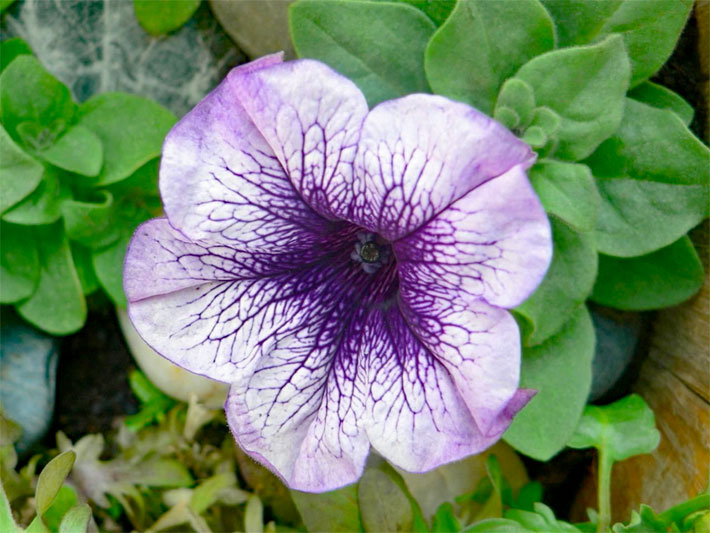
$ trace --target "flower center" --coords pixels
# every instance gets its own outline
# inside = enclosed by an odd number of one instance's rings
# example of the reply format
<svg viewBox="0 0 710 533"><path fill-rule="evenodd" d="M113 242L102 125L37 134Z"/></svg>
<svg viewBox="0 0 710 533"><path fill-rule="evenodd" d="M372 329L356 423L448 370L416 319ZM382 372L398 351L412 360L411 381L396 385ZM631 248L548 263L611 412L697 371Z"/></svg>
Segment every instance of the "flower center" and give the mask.
<svg viewBox="0 0 710 533"><path fill-rule="evenodd" d="M376 243L372 242L366 242L361 246L360 251L360 256L362 260L368 263L374 263L378 261L380 257L380 251L379 247Z"/></svg>
<svg viewBox="0 0 710 533"><path fill-rule="evenodd" d="M390 246L385 242L380 239L373 233L366 233L362 232L357 234L358 240L354 245L354 249L351 254L351 258L355 261L361 264L362 268L366 273L371 274L375 272L381 267L389 262L390 256Z"/></svg>

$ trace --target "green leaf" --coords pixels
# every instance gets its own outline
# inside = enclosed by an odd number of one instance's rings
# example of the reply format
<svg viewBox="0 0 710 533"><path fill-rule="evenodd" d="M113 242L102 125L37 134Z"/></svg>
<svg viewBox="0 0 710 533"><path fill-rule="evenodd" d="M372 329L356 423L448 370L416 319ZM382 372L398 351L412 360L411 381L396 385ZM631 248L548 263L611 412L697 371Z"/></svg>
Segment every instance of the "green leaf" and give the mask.
<svg viewBox="0 0 710 533"><path fill-rule="evenodd" d="M655 418L653 413L642 397L636 394L632 394L607 406L587 406L576 430L569 440L568 445L573 448L580 449L593 447L600 450L604 449L612 461L620 461L636 455L649 453L656 449L660 441L660 434L655 426Z"/></svg>
<svg viewBox="0 0 710 533"><path fill-rule="evenodd" d="M42 516L48 510L70 472L74 464L77 455L72 451L67 451L62 453L50 461L40 474L37 483L35 495L37 515Z"/></svg>
<svg viewBox="0 0 710 533"><path fill-rule="evenodd" d="M73 488L67 485L62 485L59 490L51 505L47 510L42 517L44 524L52 531L59 531L63 533L63 530L58 530L62 521L62 517L73 507L77 505L77 495Z"/></svg>
<svg viewBox="0 0 710 533"><path fill-rule="evenodd" d="M548 136L542 128L536 126L532 126L527 128L523 136L522 135L522 140L535 149L541 148L545 146L548 142Z"/></svg>
<svg viewBox="0 0 710 533"><path fill-rule="evenodd" d="M67 88L44 69L37 59L30 55L20 55L0 74L0 121L12 137L22 143L19 127L22 123L34 125L38 137L31 139L24 138L25 144L32 144L36 147L51 143L55 134L65 128L74 116L76 107Z"/></svg>
<svg viewBox="0 0 710 533"><path fill-rule="evenodd" d="M549 160L542 160L528 171L530 180L547 213L559 217L577 231L584 232L592 231L596 228L600 198L592 174L587 166L580 164L575 164Z"/></svg>
<svg viewBox="0 0 710 533"><path fill-rule="evenodd" d="M659 109L668 109L677 115L686 126L689 126L693 119L694 115L694 108L680 96L666 87L648 81L642 83L630 91L627 96L633 99Z"/></svg>
<svg viewBox="0 0 710 533"><path fill-rule="evenodd" d="M230 503L232 505L245 502L249 498L249 493L237 488L237 482L236 475L231 471L227 471L212 476L202 481L192 492L190 499L190 508L197 514L202 514L210 507L219 501L222 495L227 491L234 497ZM239 501L241 497L242 501Z"/></svg>
<svg viewBox="0 0 710 533"><path fill-rule="evenodd" d="M44 523L38 514L29 524L25 531L27 533L51 533Z"/></svg>
<svg viewBox="0 0 710 533"><path fill-rule="evenodd" d="M73 200L67 200L62 203L61 208L66 231L69 238L93 249L98 249L109 245L120 238L120 222L115 219L114 199L110 192L102 190L95 193L100 198L100 202L88 202Z"/></svg>
<svg viewBox="0 0 710 533"><path fill-rule="evenodd" d="M141 404L141 409L136 413L126 417L123 422L127 427L134 430L138 430L162 418L168 410L175 405L175 400L166 395L151 383L142 371L134 370L128 376L130 386L133 393L139 400ZM193 510L199 514L203 512L208 506L203 507L199 500L204 498L206 493L210 493L209 486L202 488L196 488L193 494L192 501ZM212 481L212 486L216 483Z"/></svg>
<svg viewBox="0 0 710 533"><path fill-rule="evenodd" d="M417 92L429 92L424 69L424 50L436 27L431 20L419 10L404 3L325 0L302 0L291 5L289 12L289 24L295 49L299 56L317 59L324 62L356 83L365 95L370 107L382 101Z"/></svg>
<svg viewBox="0 0 710 533"><path fill-rule="evenodd" d="M702 264L690 239L686 236L674 243L650 254L632 258L620 258L600 255L598 276L591 299L601 304L625 310L650 310L677 305L694 295L702 286L704 279L704 272Z"/></svg>
<svg viewBox="0 0 710 533"><path fill-rule="evenodd" d="M88 295L96 291L101 286L94 271L92 255L91 250L75 242L70 242L73 262L79 279L83 294Z"/></svg>
<svg viewBox="0 0 710 533"><path fill-rule="evenodd" d="M517 522L524 527L526 531L542 532L546 533L567 532L577 532L580 530L569 523L562 521L558 521L550 508L539 502L534 503L534 512L515 509L508 510L505 514L505 518L513 520Z"/></svg>
<svg viewBox="0 0 710 533"><path fill-rule="evenodd" d="M552 262L542 283L530 297L514 310L526 320L521 325L525 345L530 346L539 344L558 332L591 293L597 273L598 256L593 232L577 232L562 221L552 217L551 221L554 247Z"/></svg>
<svg viewBox="0 0 710 533"><path fill-rule="evenodd" d="M104 93L90 99L80 107L78 124L92 131L102 142L104 149L104 163L95 185L106 185L120 181L128 177L144 164L160 155L164 138L175 122L175 117L166 109L154 102L135 95L120 93Z"/></svg>
<svg viewBox="0 0 710 533"><path fill-rule="evenodd" d="M263 506L259 497L255 494L251 494L248 499L244 515L244 531L252 533L263 533Z"/></svg>
<svg viewBox="0 0 710 533"><path fill-rule="evenodd" d="M358 485L350 485L340 489L319 494L315 494L296 491L291 491L292 498L308 531L339 531L360 532L364 531L360 516L358 501Z"/></svg>
<svg viewBox="0 0 710 533"><path fill-rule="evenodd" d="M133 476L131 476L131 483L138 485L140 484L155 487L188 487L193 485L194 481L187 467L180 462L177 458L169 457L151 457L139 464Z"/></svg>
<svg viewBox="0 0 710 533"><path fill-rule="evenodd" d="M0 13L4 12L7 8L15 2L15 0L0 0Z"/></svg>
<svg viewBox="0 0 710 533"><path fill-rule="evenodd" d="M82 327L86 319L87 311L80 283L74 265L69 244L60 224L34 227L35 241L38 247L41 270L39 282L36 290L29 299L18 305L17 309L21 316L37 327L54 335L64 335L75 332Z"/></svg>
<svg viewBox="0 0 710 533"><path fill-rule="evenodd" d="M32 229L27 227L0 222L0 236L2 240L2 246L0 246L0 304L13 303L29 297L34 292L39 280L40 268L37 246Z"/></svg>
<svg viewBox="0 0 710 533"><path fill-rule="evenodd" d="M3 214L2 219L8 222L25 225L44 225L56 222L61 216L61 205L71 194L68 188L62 185L59 178L59 171L52 167L44 167L43 179L31 194Z"/></svg>
<svg viewBox="0 0 710 533"><path fill-rule="evenodd" d="M503 474L500 462L495 454L491 454L487 459L486 464L486 468L488 476L492 483L495 492L500 498L502 503L507 506L513 506L513 496L510 484Z"/></svg>
<svg viewBox="0 0 710 533"><path fill-rule="evenodd" d="M358 485L358 497L362 521L365 531L371 532L390 531L411 531L413 516L411 505L405 494L389 475L376 468L368 468L362 476Z"/></svg>
<svg viewBox="0 0 710 533"><path fill-rule="evenodd" d="M526 533L530 531L516 521L502 518L490 518L476 523L462 530L467 533L495 533L499 532L504 533Z"/></svg>
<svg viewBox="0 0 710 533"><path fill-rule="evenodd" d="M150 34L156 36L171 32L180 28L189 20L200 5L200 0L175 0L171 1L159 0L133 0L135 13L137 19L141 26Z"/></svg>
<svg viewBox="0 0 710 533"><path fill-rule="evenodd" d="M19 533L23 531L20 527L17 526L13 518L10 505L2 484L2 480L0 480L0 531L11 533Z"/></svg>
<svg viewBox="0 0 710 533"><path fill-rule="evenodd" d="M22 38L12 38L0 42L0 73L17 57L21 55L34 55L28 44Z"/></svg>
<svg viewBox="0 0 710 533"><path fill-rule="evenodd" d="M504 82L497 97L495 112L496 116L500 111L498 110L507 108L515 112L519 119L519 126L521 129L526 127L532 119L535 107L535 101L533 89L531 86L522 80L515 78L510 78Z"/></svg>
<svg viewBox="0 0 710 533"><path fill-rule="evenodd" d="M0 214L5 212L11 207L29 195L32 191L36 189L41 180L44 169L42 165L24 152L0 125L0 178L2 185L2 193L0 197Z"/></svg>
<svg viewBox="0 0 710 533"><path fill-rule="evenodd" d="M577 310L561 331L541 345L523 349L521 376L521 387L536 389L538 393L516 416L502 438L522 454L543 461L548 460L563 448L573 433L582 414L591 387L592 363L595 346L595 337L593 325L587 309L583 306Z"/></svg>
<svg viewBox="0 0 710 533"><path fill-rule="evenodd" d="M98 137L91 130L78 125L72 127L67 131L52 145L38 154L46 161L65 170L86 176L97 176L103 163L103 147Z"/></svg>
<svg viewBox="0 0 710 533"><path fill-rule="evenodd" d="M394 0L392 1L406 3L420 10L424 13L438 26L444 23L454 8L457 0Z"/></svg>
<svg viewBox="0 0 710 533"><path fill-rule="evenodd" d="M58 531L62 533L85 533L89 525L92 515L90 506L87 504L80 504L68 510L59 526Z"/></svg>
<svg viewBox="0 0 710 533"><path fill-rule="evenodd" d="M585 0L542 0L548 10L557 24L560 47L595 42L612 33L622 34L631 61L632 71L631 85L634 86L653 75L669 58L676 44L691 9L693 2L686 0L656 0L652 1L620 0L591 1Z"/></svg>
<svg viewBox="0 0 710 533"><path fill-rule="evenodd" d="M93 259L94 269L103 288L116 305L125 307L126 303L123 287L122 274L125 252L129 241L136 227L141 223L161 213L161 204L157 192L157 160L153 160L136 171L131 177L109 187L108 191L114 196L115 213L114 218L115 223L120 232L120 237L107 247L96 249L93 253Z"/></svg>
<svg viewBox="0 0 710 533"><path fill-rule="evenodd" d="M122 276L123 266L126 251L130 238L123 234L117 241L105 248L93 252L93 262L94 270L101 285L113 302L118 306L125 307L127 303L123 289L123 280Z"/></svg>
<svg viewBox="0 0 710 533"><path fill-rule="evenodd" d="M707 187L702 185L688 185L682 186L635 179L611 178L596 180L601 199L597 237L597 245L600 252L611 256L628 257L644 255L673 243L695 226L704 218L708 206Z"/></svg>
<svg viewBox="0 0 710 533"><path fill-rule="evenodd" d="M497 95L502 83L532 58L554 48L554 33L552 20L538 0L518 0L514 2L493 2L489 0L458 0L452 13L431 39L426 49L425 68L427 79L434 92L469 104L483 112L492 115Z"/></svg>
<svg viewBox="0 0 710 533"><path fill-rule="evenodd" d="M592 153L597 146L617 129L622 118L625 94L628 87L630 69L622 38L616 35L594 45L556 50L537 56L523 66L515 75L533 87L536 105L549 107L560 116L559 145L555 154L558 158L575 161L581 159Z"/></svg>
<svg viewBox="0 0 710 533"><path fill-rule="evenodd" d="M461 526L457 518L454 513L452 503L446 502L439 507L433 517L432 529L432 533L446 533L457 532L461 530Z"/></svg>
<svg viewBox="0 0 710 533"><path fill-rule="evenodd" d="M598 230L599 251L609 255L628 257L646 254L676 241L707 216L709 206L710 178L710 150L690 132L673 112L652 107L627 98L624 119L619 129L612 138L604 142L586 162L597 179L602 200Z"/></svg>
<svg viewBox="0 0 710 533"><path fill-rule="evenodd" d="M687 128L676 114L667 109L659 109L632 99L626 99L624 116L619 128L611 138L602 143L587 161L596 177L626 177L679 185L707 185L710 181L710 150Z"/></svg>

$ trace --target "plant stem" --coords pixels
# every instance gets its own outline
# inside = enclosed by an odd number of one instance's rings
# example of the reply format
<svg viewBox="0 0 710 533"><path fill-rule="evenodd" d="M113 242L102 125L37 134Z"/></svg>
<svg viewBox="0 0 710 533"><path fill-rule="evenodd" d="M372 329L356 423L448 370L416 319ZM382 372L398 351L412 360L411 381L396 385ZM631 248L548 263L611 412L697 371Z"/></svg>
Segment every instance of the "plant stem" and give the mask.
<svg viewBox="0 0 710 533"><path fill-rule="evenodd" d="M610 487L613 462L609 457L605 446L601 446L599 450L598 483L598 506L599 510L598 514L597 533L607 533L611 522L611 492Z"/></svg>

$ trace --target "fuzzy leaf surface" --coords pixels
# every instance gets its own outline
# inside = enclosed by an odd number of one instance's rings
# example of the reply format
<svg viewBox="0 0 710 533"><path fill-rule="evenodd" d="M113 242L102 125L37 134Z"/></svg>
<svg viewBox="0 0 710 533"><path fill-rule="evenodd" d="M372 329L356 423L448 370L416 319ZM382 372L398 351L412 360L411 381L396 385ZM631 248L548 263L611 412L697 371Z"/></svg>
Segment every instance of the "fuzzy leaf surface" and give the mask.
<svg viewBox="0 0 710 533"><path fill-rule="evenodd" d="M40 183L44 169L41 164L23 151L0 125L0 182L2 186L2 193L0 197L0 215L29 195Z"/></svg>
<svg viewBox="0 0 710 533"><path fill-rule="evenodd" d="M620 461L633 456L652 452L658 445L660 441L660 434L656 428L654 414L642 397L637 394L631 394L611 404L603 406L587 406L577 428L567 444L571 447L579 449L593 447L599 450L603 448L612 461Z"/></svg>
<svg viewBox="0 0 710 533"><path fill-rule="evenodd" d="M417 92L430 92L424 70L424 52L428 42L436 28L433 22L419 10L405 3L376 2L356 0L350 1L302 0L292 5L289 14L289 21L292 39L299 57L308 57L322 61L349 78L363 91L370 107L382 101Z"/></svg>
<svg viewBox="0 0 710 533"><path fill-rule="evenodd" d="M144 164L160 155L163 141L167 133L176 121L174 115L157 103L138 96L122 93L105 93L97 96L89 100L80 107L78 124L92 131L100 140L104 147L104 164L94 185L108 185L122 180L128 177Z"/></svg>
<svg viewBox="0 0 710 533"><path fill-rule="evenodd" d="M624 118L618 131L601 145L586 161L597 179L601 202L597 235L599 250L608 255L627 257L646 254L675 242L707 215L710 202L710 150L688 130L679 117L668 109L658 109L631 99L626 99Z"/></svg>
<svg viewBox="0 0 710 533"><path fill-rule="evenodd" d="M596 44L556 50L537 56L527 63L515 75L533 87L536 105L549 107L560 116L559 143L555 156L562 159L574 161L582 159L592 153L596 147L616 130L622 118L624 105L624 96L628 87L630 68L622 38L615 34Z"/></svg>
<svg viewBox="0 0 710 533"><path fill-rule="evenodd" d="M519 0L515 2L492 2L488 0L459 0L450 16L434 35L427 46L425 61L425 69L429 84L434 92L471 105L481 111L491 115L498 92L503 82L531 59L554 48L554 32L552 20L538 0Z"/></svg>
<svg viewBox="0 0 710 533"><path fill-rule="evenodd" d="M614 32L622 35L631 60L632 72L631 86L635 86L655 73L671 55L690 12L693 2L686 0L657 0L649 1L621 0L590 1L586 0L541 0L556 22L561 46L568 46L595 42Z"/></svg>
<svg viewBox="0 0 710 533"><path fill-rule="evenodd" d="M700 289L704 280L704 270L699 257L689 237L685 236L670 245L647 255L629 258L618 258L600 254L599 263L599 273L590 299L601 304L625 310L651 310L676 305L688 299Z"/></svg>
<svg viewBox="0 0 710 533"><path fill-rule="evenodd" d="M532 388L538 391L527 406L519 412L504 435L503 439L520 452L537 460L546 461L563 448L573 433L582 414L591 385L595 337L594 329L587 309L584 305L577 310L559 333L538 346L524 349L521 373L521 387Z"/></svg>

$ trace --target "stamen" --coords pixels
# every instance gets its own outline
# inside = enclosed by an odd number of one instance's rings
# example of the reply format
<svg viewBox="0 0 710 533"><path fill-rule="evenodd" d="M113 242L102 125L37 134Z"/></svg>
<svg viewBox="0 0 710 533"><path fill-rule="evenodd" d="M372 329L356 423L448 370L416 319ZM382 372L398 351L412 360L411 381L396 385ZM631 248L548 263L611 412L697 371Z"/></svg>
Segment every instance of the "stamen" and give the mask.
<svg viewBox="0 0 710 533"><path fill-rule="evenodd" d="M374 242L365 242L360 248L360 258L367 263L373 263L377 262L380 258L380 250L378 245Z"/></svg>

